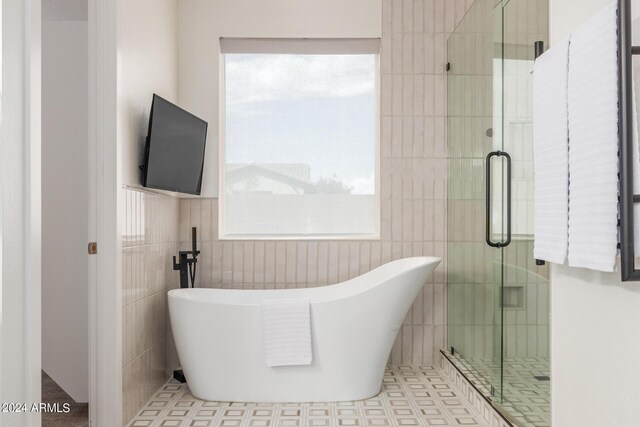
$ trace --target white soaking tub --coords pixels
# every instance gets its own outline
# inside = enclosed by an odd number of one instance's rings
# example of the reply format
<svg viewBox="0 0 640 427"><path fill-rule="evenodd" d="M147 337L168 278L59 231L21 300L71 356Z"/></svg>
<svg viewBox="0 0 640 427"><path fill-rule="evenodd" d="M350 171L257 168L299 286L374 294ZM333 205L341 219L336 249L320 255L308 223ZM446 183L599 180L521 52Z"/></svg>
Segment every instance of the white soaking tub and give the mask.
<svg viewBox="0 0 640 427"><path fill-rule="evenodd" d="M169 290L169 307L172 329L180 361L191 393L202 400L260 402L301 402L358 400L370 397L379 393L386 364L397 333L409 308L441 259L433 257L414 257L393 261L360 276L338 284L316 288L271 290L236 290L199 288ZM264 358L261 301L287 298L304 299L310 301L313 361L307 366L266 367Z"/></svg>

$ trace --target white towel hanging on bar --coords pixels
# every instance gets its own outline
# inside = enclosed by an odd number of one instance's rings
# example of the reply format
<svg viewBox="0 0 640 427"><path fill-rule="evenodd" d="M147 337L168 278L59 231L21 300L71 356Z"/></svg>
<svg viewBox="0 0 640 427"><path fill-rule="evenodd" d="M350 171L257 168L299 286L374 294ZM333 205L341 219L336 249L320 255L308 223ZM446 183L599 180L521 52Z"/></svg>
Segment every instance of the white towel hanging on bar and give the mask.
<svg viewBox="0 0 640 427"><path fill-rule="evenodd" d="M570 43L568 85L569 155L569 235L568 258L569 266L610 272L615 270L618 238L618 71L617 2L605 8L572 34Z"/></svg>
<svg viewBox="0 0 640 427"><path fill-rule="evenodd" d="M534 258L560 264L566 261L568 242L568 187L569 183L568 162L567 78L568 70L569 40L565 38L535 60L533 78L533 144L535 187L534 220Z"/></svg>

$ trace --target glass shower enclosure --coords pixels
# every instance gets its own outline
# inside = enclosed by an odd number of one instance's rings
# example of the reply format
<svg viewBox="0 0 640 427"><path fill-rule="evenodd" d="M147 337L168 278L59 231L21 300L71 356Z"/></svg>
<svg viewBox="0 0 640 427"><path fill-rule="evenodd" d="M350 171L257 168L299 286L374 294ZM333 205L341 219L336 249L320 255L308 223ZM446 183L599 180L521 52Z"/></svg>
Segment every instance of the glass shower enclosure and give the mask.
<svg viewBox="0 0 640 427"><path fill-rule="evenodd" d="M449 358L504 415L519 425L541 427L550 425L549 328L549 300L548 267L536 265L533 255L532 75L534 60L534 42L542 41L548 46L548 0L476 0L448 40L448 253L447 262L448 340Z"/></svg>

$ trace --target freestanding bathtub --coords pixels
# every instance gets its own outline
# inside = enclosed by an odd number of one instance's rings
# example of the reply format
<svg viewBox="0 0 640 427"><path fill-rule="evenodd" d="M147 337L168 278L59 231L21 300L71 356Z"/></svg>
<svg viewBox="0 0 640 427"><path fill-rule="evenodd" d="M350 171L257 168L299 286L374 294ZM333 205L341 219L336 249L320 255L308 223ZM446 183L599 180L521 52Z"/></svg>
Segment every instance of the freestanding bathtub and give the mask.
<svg viewBox="0 0 640 427"><path fill-rule="evenodd" d="M179 358L191 393L200 399L218 401L271 402L302 402L358 400L370 397L379 393L386 364L396 336L406 314L428 277L441 260L434 257L413 257L390 262L356 278L335 285L304 289L260 290L237 290L198 288L169 290L169 307L172 329ZM261 302L266 299L285 299L290 298L310 300L313 361L310 365L267 368L264 358Z"/></svg>

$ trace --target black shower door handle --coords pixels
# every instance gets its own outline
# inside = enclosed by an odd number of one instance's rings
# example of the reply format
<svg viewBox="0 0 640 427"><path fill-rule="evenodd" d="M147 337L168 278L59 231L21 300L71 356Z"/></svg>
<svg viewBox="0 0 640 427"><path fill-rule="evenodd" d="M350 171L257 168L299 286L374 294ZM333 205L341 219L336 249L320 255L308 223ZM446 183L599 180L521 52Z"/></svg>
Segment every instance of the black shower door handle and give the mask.
<svg viewBox="0 0 640 427"><path fill-rule="evenodd" d="M511 158L508 153L501 151L493 151L488 154L486 158L486 187L485 196L486 218L486 242L490 247L500 248L508 246L511 241ZM506 159L507 169L506 175L507 189L507 207L506 211L507 219L507 236L505 241L499 242L493 242L491 238L491 159L494 157L503 157Z"/></svg>

